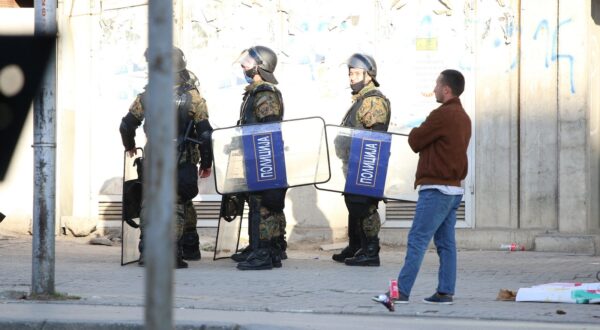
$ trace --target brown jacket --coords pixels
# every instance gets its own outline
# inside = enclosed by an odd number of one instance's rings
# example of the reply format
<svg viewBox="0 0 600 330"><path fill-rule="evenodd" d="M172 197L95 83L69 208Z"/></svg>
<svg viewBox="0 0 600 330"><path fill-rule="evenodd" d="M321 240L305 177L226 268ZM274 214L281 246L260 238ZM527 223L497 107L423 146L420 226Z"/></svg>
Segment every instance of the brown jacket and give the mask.
<svg viewBox="0 0 600 330"><path fill-rule="evenodd" d="M469 117L462 107L459 97L449 100L436 109L432 111L420 126L411 130L408 140L410 146L415 153L419 152L419 159L414 186L423 185L441 185L460 186L462 180L466 177L468 167L467 150L471 134L471 122Z"/></svg>

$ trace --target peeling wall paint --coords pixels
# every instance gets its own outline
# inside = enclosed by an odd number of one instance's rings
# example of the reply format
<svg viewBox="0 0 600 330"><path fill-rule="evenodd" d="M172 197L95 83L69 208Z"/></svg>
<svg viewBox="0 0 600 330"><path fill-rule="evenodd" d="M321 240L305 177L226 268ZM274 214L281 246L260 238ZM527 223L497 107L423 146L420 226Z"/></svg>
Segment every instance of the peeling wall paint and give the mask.
<svg viewBox="0 0 600 330"><path fill-rule="evenodd" d="M326 1L262 0L176 0L175 5L175 40L186 54L189 69L199 77L201 91L207 100L212 124L216 127L232 126L236 121L245 83L235 60L244 48L262 43L276 50L279 60L276 72L284 98L287 119L321 115L329 124L338 124L350 104L347 70L343 62L354 52L371 53L377 61L381 89L391 100L393 113L391 129L397 132L407 132L437 106L432 96L435 79L440 71L447 68L460 69L467 77L467 87L461 98L474 123L477 136L471 151L471 175L478 171L480 178L479 192L486 195L478 201L483 227L519 228L518 214L508 208L530 209L529 213L519 213L525 219L536 213L534 201L557 200L555 184L547 184L546 175L557 172L558 155L547 146L570 141L566 133L558 131L560 109L555 99L577 100L588 93L581 69L588 60L578 40L585 18L582 6L590 1L577 0L569 11L560 1L510 0L330 0ZM61 25L65 30L61 52L70 60L60 79L69 81L69 87L59 93L69 109L74 128L73 148L79 151L72 176L74 191L73 213L77 216L95 216L98 194L118 194L122 162L118 125L136 94L142 91L146 82L147 70L143 54L147 44L147 9L145 0L63 0ZM301 194L301 199L323 204L323 198L329 202L316 217L326 218L330 226L343 227L344 221L343 202L336 204L335 197L320 195L307 197ZM310 227L312 214L295 220ZM466 184L474 193L476 183L472 175ZM144 145L143 133L138 129L137 144ZM202 184L203 193L214 193L213 188ZM580 113L568 108L566 118ZM597 98L589 96L594 108ZM598 125L594 118L594 135ZM597 41L597 33L590 40ZM557 42L562 33L563 42ZM535 225L533 218L526 220Z"/></svg>
<svg viewBox="0 0 600 330"><path fill-rule="evenodd" d="M354 52L364 52L374 55L378 65L378 80L392 104L392 131L406 133L421 122L436 105L432 91L439 72L449 67L463 70L469 84L462 98L467 109L474 117L473 50L469 47L476 29L469 19L474 9L458 1L365 1L361 0L303 1L284 0L226 1L189 1L181 1L182 15L176 21L180 48L185 52L189 67L199 78L202 92L208 103L211 122L215 128L235 125L245 83L238 64L234 62L243 49L256 44L268 45L278 53L277 75L284 98L287 119L321 115L329 124L338 124L351 104L350 92L345 61ZM146 66L142 55L146 45L146 7L134 2L127 8L115 6L113 2L101 2L98 20L96 46L98 50L93 59L98 81L97 110L93 112L92 145L102 144L92 155L94 172L93 190L104 194L115 193L121 162L115 158L111 163L105 158L120 146L118 134L108 137L105 132L113 131L133 99L142 89L145 82ZM211 183L202 187L204 193L215 193ZM138 132L138 145L143 145L143 134Z"/></svg>

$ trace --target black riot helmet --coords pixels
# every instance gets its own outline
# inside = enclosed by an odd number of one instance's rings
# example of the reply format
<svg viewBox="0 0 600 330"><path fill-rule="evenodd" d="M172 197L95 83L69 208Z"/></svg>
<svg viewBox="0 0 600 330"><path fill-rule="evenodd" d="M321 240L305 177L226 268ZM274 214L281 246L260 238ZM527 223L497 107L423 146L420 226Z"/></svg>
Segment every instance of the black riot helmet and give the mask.
<svg viewBox="0 0 600 330"><path fill-rule="evenodd" d="M180 72L186 69L187 62L186 61L185 56L183 52L180 48L176 47L173 47L173 53L172 58L174 71L176 72Z"/></svg>
<svg viewBox="0 0 600 330"><path fill-rule="evenodd" d="M172 57L173 65L173 69L175 73L177 73L185 70L187 64L184 53L181 49L177 47L173 47ZM146 61L148 61L148 48L147 48L144 53L144 58L145 56Z"/></svg>
<svg viewBox="0 0 600 330"><path fill-rule="evenodd" d="M377 71L377 66L375 61L373 57L369 55L361 53L355 53L348 59L346 63L349 68L356 68L365 70L372 79L376 87L381 86L376 79Z"/></svg>
<svg viewBox="0 0 600 330"><path fill-rule="evenodd" d="M238 62L242 64L247 63L254 62L258 69L258 73L262 79L266 81L274 84L278 84L278 82L273 73L274 73L277 63L277 57L274 51L268 47L262 46L254 46L243 51L239 58Z"/></svg>

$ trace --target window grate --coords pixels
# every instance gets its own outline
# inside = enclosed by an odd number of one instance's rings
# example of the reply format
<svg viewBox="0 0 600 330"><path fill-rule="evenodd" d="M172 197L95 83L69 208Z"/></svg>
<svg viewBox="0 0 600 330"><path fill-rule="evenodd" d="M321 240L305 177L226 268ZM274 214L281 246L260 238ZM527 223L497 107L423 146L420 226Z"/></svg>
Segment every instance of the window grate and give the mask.
<svg viewBox="0 0 600 330"><path fill-rule="evenodd" d="M415 213L416 206L416 202L410 201L389 201L386 205L385 214L386 212L385 220L386 222L391 221L412 221ZM457 221L465 221L465 202L463 201L459 207L457 211Z"/></svg>
<svg viewBox="0 0 600 330"><path fill-rule="evenodd" d="M220 205L220 201L192 201L197 214L198 223L198 227L216 227L217 221L219 217ZM121 221L122 203L121 201L104 201L100 200L98 204L98 212L99 220L104 221Z"/></svg>

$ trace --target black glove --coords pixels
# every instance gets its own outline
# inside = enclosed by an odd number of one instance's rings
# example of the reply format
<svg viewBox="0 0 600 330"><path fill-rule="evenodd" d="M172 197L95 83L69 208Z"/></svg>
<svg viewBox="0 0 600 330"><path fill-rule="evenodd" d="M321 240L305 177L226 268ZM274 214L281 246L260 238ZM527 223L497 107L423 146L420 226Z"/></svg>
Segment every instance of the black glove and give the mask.
<svg viewBox="0 0 600 330"><path fill-rule="evenodd" d="M351 137L349 136L338 134L334 140L334 145L336 154L338 158L342 160L347 161L349 156L350 150Z"/></svg>
<svg viewBox="0 0 600 330"><path fill-rule="evenodd" d="M135 131L142 123L130 113L126 113L128 114L124 118L123 116L120 126L120 132L122 139L123 146L125 147L125 150L130 150L135 148Z"/></svg>
<svg viewBox="0 0 600 330"><path fill-rule="evenodd" d="M178 178L177 185L177 192L180 199L183 202L192 200L199 193L198 184L198 170L196 165L188 162L183 163L178 165L178 170L177 174Z"/></svg>
<svg viewBox="0 0 600 330"><path fill-rule="evenodd" d="M222 199L220 215L222 217L228 222L233 221L236 217L242 215L243 211L245 200L244 196L240 194L227 194L223 195Z"/></svg>

